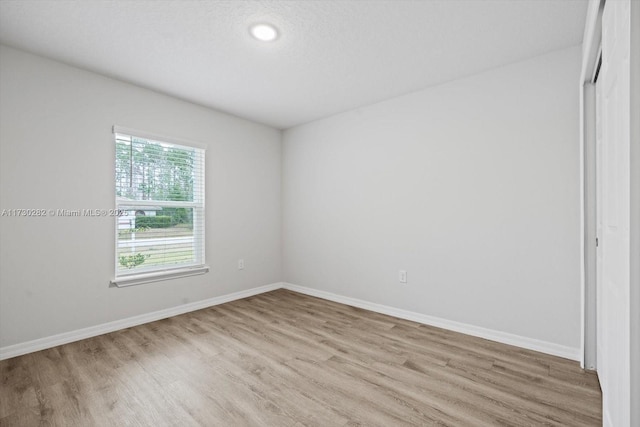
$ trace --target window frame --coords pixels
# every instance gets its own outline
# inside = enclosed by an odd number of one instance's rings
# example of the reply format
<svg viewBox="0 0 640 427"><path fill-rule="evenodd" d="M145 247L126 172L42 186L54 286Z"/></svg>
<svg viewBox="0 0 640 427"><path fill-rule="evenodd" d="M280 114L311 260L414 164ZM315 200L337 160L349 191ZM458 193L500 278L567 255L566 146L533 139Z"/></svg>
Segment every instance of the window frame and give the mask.
<svg viewBox="0 0 640 427"><path fill-rule="evenodd" d="M125 135L159 143L165 143L187 148L194 148L202 151L198 159L201 163L199 167L201 173L194 177L194 188L200 188L197 192L199 200L189 201L169 201L137 200L125 201L119 200L114 185L114 193L115 211L126 205L134 206L143 203L150 203L170 207L185 207L194 209L194 216L198 210L202 218L198 220L199 230L197 236L194 228L194 238L197 242L194 246L194 250L199 251L197 258L200 262L193 264L179 264L174 267L165 265L128 273L119 271L118 241L119 231L119 216L114 217L115 246L114 251L114 278L109 283L114 286L123 287L203 274L209 272L209 267L206 263L205 250L206 243L205 238L206 209L205 186L206 145L188 140L165 136L115 125L112 128L112 140L115 151L117 144L117 134ZM113 162L115 172L115 154Z"/></svg>

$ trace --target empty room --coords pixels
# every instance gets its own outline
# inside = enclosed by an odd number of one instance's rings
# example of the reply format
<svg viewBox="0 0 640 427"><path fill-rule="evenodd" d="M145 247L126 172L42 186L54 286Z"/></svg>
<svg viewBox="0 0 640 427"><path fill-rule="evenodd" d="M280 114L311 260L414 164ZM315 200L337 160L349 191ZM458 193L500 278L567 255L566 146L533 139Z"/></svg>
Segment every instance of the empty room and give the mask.
<svg viewBox="0 0 640 427"><path fill-rule="evenodd" d="M9 426L597 426L640 427L640 0L294 0L290 1L140 0L0 0L0 427Z"/></svg>

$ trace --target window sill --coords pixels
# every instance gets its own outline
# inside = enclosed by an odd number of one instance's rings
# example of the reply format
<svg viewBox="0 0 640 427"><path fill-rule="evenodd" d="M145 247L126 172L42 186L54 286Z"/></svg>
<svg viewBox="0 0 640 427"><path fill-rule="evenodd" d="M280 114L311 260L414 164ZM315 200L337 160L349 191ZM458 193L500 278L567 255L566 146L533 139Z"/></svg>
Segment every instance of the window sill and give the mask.
<svg viewBox="0 0 640 427"><path fill-rule="evenodd" d="M209 270L209 266L200 266L202 267L185 268L156 272L130 275L113 279L110 283L118 287L125 287L167 280L184 277L199 275L207 273Z"/></svg>

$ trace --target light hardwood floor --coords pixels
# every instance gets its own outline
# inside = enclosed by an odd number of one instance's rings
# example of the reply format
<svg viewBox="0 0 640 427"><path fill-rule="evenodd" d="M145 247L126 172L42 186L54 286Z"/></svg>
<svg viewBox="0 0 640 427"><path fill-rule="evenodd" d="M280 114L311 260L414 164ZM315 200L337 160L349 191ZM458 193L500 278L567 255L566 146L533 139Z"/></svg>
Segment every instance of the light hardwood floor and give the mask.
<svg viewBox="0 0 640 427"><path fill-rule="evenodd" d="M576 362L435 328L283 290L280 290L0 362L2 379L0 395L0 426L55 426L241 426L248 425L281 426L305 425L322 426L362 425L371 426L426 425L477 426L502 425L519 426L540 425L585 426L601 424L601 396L596 375L581 370Z"/></svg>

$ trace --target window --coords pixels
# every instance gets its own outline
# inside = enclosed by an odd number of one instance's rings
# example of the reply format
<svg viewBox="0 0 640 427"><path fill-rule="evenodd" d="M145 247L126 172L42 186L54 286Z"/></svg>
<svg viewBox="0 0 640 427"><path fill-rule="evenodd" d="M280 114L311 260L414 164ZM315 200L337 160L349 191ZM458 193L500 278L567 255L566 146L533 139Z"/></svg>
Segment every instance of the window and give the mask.
<svg viewBox="0 0 640 427"><path fill-rule="evenodd" d="M203 147L193 144L122 128L114 127L114 136L116 149L115 170L115 185L117 217L116 226L116 240L115 279L112 283L123 286L206 272L204 236L205 219L204 186L204 165L205 151Z"/></svg>

